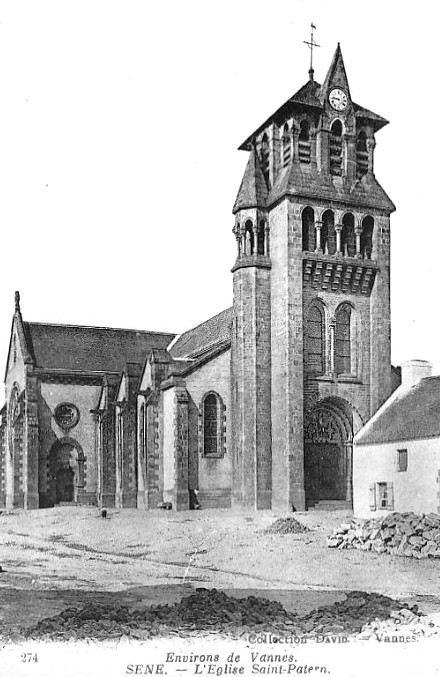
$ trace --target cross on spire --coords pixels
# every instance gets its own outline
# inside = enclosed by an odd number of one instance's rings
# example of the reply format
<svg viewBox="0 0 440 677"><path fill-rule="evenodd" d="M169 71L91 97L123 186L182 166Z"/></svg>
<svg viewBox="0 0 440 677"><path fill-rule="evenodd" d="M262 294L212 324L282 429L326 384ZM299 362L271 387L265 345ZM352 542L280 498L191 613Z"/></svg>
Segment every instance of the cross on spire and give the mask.
<svg viewBox="0 0 440 677"><path fill-rule="evenodd" d="M314 78L313 59L313 47L319 47L321 46L317 44L314 39L314 30L316 30L316 26L312 23L311 24L311 32L310 41L302 41L308 46L310 50L310 60L309 77L312 82Z"/></svg>

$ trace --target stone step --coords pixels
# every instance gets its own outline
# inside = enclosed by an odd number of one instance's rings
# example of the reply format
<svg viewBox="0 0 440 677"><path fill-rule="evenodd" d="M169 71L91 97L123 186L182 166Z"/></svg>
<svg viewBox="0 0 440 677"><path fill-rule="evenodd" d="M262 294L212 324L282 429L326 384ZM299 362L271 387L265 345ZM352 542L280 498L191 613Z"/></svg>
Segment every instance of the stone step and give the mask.
<svg viewBox="0 0 440 677"><path fill-rule="evenodd" d="M343 511L352 510L352 505L349 501L341 500L322 500L308 507L308 511L332 511L339 510Z"/></svg>

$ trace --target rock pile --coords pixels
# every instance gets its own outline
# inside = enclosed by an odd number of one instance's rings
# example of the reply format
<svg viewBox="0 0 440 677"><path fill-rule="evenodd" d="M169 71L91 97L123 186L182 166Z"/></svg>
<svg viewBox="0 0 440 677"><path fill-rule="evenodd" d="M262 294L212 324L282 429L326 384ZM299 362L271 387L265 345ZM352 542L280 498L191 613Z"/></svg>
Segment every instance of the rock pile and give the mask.
<svg viewBox="0 0 440 677"><path fill-rule="evenodd" d="M353 518L350 523L344 524L337 528L327 540L328 547L346 549L354 548L362 550L417 558L440 557L440 514L432 513L421 516L411 512L404 513L391 513L382 519L372 519L364 520Z"/></svg>
<svg viewBox="0 0 440 677"><path fill-rule="evenodd" d="M252 596L240 599L229 596L218 590L201 588L175 605L162 605L130 610L126 605L118 607L91 602L82 608L68 608L56 616L42 620L34 627L25 630L22 635L27 639L77 640L92 639L100 641L125 637L140 640L145 640L152 637L177 635L186 636L212 633L230 637L241 637L250 632L269 632L281 636L285 635L308 636L335 634L352 635L360 632L364 626L374 621L379 622L389 619L400 624L418 621L418 610L381 595L350 591L344 601L320 608L301 616L288 611L278 602Z"/></svg>
<svg viewBox="0 0 440 677"><path fill-rule="evenodd" d="M275 521L272 525L265 529L264 533L271 534L290 534L303 533L309 531L307 527L299 522L293 517L288 517L286 518L280 518Z"/></svg>

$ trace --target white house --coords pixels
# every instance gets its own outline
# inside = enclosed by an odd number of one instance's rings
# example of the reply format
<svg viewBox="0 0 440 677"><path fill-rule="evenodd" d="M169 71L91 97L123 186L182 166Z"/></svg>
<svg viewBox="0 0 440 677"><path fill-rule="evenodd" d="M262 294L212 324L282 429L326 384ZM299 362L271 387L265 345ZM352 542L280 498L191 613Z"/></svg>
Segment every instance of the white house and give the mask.
<svg viewBox="0 0 440 677"><path fill-rule="evenodd" d="M412 360L402 364L402 384L391 396L354 438L353 463L353 474L354 514L360 518L379 517L392 511L401 512L411 511L418 513L440 512L440 376L431 376L432 364L422 360Z"/></svg>

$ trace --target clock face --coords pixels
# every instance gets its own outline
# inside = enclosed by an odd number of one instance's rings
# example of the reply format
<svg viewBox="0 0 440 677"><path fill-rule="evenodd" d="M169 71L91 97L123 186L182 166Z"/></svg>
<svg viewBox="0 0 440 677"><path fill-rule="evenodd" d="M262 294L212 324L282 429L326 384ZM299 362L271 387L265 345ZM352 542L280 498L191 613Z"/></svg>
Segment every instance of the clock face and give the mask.
<svg viewBox="0 0 440 677"><path fill-rule="evenodd" d="M348 102L347 96L343 90L336 88L330 91L329 100L330 104L335 110L340 111L344 110L347 106Z"/></svg>

